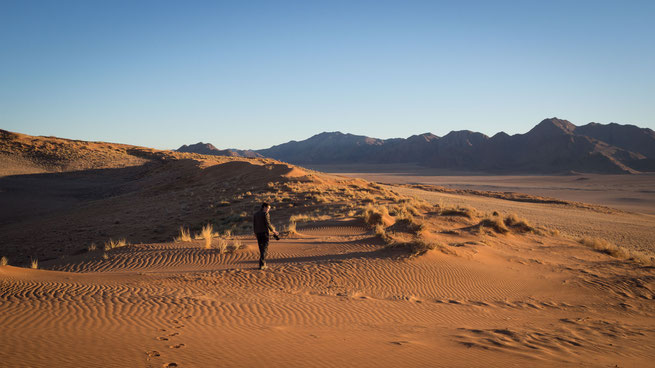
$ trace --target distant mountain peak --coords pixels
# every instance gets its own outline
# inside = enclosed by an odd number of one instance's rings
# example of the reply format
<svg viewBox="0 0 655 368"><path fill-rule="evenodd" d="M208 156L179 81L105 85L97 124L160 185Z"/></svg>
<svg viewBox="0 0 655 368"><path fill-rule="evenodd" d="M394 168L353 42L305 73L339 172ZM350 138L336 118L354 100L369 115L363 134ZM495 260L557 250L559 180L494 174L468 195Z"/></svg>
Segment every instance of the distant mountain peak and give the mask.
<svg viewBox="0 0 655 368"><path fill-rule="evenodd" d="M209 155L220 156L245 157L261 157L261 155L251 150L244 150L232 149L220 150L210 143L197 142L199 143L188 145L183 145L175 151L181 152L194 153Z"/></svg>
<svg viewBox="0 0 655 368"><path fill-rule="evenodd" d="M573 134L576 128L576 126L567 120L559 119L555 117L543 120L527 133L528 134L533 135L537 134L550 136L554 134L560 135L561 134Z"/></svg>
<svg viewBox="0 0 655 368"><path fill-rule="evenodd" d="M202 149L203 150L218 150L217 148L210 143L209 143L197 142L199 143L188 145L184 145L180 147L177 151L182 152L195 152L194 150Z"/></svg>
<svg viewBox="0 0 655 368"><path fill-rule="evenodd" d="M427 132L428 133L417 134L419 135L413 135L407 138L407 140L411 141L426 142L430 142L436 139L439 139L439 137L431 133Z"/></svg>

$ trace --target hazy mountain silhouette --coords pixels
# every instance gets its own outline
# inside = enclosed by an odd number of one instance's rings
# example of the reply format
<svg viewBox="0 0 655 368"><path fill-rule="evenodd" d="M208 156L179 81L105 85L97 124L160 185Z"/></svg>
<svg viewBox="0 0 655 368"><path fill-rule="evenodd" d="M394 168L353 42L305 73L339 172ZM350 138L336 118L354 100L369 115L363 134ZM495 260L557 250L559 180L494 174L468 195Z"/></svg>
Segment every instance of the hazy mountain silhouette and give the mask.
<svg viewBox="0 0 655 368"><path fill-rule="evenodd" d="M201 154L219 156L246 157L252 158L257 157L262 157L262 155L256 152L251 150L247 150L229 149L221 150L209 143L198 142L200 143L188 145L183 145L175 151L182 152L198 153Z"/></svg>
<svg viewBox="0 0 655 368"><path fill-rule="evenodd" d="M573 171L603 173L634 173L640 171L655 171L655 132L650 129L612 123L607 125L592 123L578 127L566 120L551 118L542 121L527 133L511 135L501 132L490 138L482 133L467 131L453 131L443 137L427 133L406 138L380 139L337 132L324 132L302 141L293 141L257 151L261 155L296 164L397 163L415 163L429 167L509 173L553 173Z"/></svg>

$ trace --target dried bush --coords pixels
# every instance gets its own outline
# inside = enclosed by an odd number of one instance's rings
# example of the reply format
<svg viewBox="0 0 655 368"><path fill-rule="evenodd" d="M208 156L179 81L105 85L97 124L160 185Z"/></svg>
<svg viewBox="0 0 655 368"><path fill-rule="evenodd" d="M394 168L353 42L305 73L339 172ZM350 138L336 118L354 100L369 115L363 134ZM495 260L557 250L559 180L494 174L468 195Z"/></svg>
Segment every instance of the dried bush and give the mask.
<svg viewBox="0 0 655 368"><path fill-rule="evenodd" d="M587 247L616 258L630 260L643 265L651 265L655 264L655 258L639 251L632 250L618 246L600 238L590 237L585 237L579 240L579 243Z"/></svg>
<svg viewBox="0 0 655 368"><path fill-rule="evenodd" d="M181 226L179 230L179 235L173 240L176 242L190 242L192 239L188 228Z"/></svg>
<svg viewBox="0 0 655 368"><path fill-rule="evenodd" d="M452 207L440 208L440 215L445 216L459 216L471 219L476 216L477 212L474 208L459 206L457 207Z"/></svg>
<svg viewBox="0 0 655 368"><path fill-rule="evenodd" d="M514 230L522 232L538 232L530 223L525 220L520 218L515 214L511 214L506 216L504 220L505 225L512 228Z"/></svg>
<svg viewBox="0 0 655 368"><path fill-rule="evenodd" d="M123 239L125 238L115 241L111 239L104 244L104 250L107 251L111 250L111 249L123 247L127 245L126 239Z"/></svg>
<svg viewBox="0 0 655 368"><path fill-rule="evenodd" d="M208 225L203 226L201 233L202 236L204 240L204 245L205 249L211 249L211 245L213 236L213 226L210 224L206 224Z"/></svg>
<svg viewBox="0 0 655 368"><path fill-rule="evenodd" d="M497 233L504 234L508 233L509 230L500 216L493 216L493 217L489 217L482 220L479 224L480 227L490 228Z"/></svg>

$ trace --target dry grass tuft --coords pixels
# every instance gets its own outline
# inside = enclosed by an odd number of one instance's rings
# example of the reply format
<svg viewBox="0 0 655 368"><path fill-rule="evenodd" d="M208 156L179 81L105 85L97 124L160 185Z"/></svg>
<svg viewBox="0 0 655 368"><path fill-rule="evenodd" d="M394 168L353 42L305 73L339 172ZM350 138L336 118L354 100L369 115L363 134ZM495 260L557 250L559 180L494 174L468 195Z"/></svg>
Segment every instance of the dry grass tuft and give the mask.
<svg viewBox="0 0 655 368"><path fill-rule="evenodd" d="M289 222L293 222L297 223L300 222L305 222L320 221L327 220L332 218L332 216L328 215L322 215L318 213L314 213L310 214L299 214L290 216Z"/></svg>
<svg viewBox="0 0 655 368"><path fill-rule="evenodd" d="M126 239L125 238L115 241L109 238L109 241L104 244L104 250L107 251L111 250L111 249L123 247L127 245Z"/></svg>
<svg viewBox="0 0 655 368"><path fill-rule="evenodd" d="M509 230L500 216L494 216L483 219L479 224L479 226L482 227L490 228L494 231L501 234L505 234L509 232Z"/></svg>
<svg viewBox="0 0 655 368"><path fill-rule="evenodd" d="M490 228L495 232L501 234L506 234L511 231L523 233L530 232L538 234L543 234L540 230L534 227L527 221L518 217L516 214L510 214L503 219L496 211L493 216L484 218L479 224L480 229L485 228Z"/></svg>
<svg viewBox="0 0 655 368"><path fill-rule="evenodd" d="M445 246L435 241L431 241L417 236L413 239L409 241L401 242L394 242L389 245L393 248L398 248L405 249L413 256L418 256L426 253L432 250L439 250L447 254L453 253Z"/></svg>
<svg viewBox="0 0 655 368"><path fill-rule="evenodd" d="M31 259L31 262L30 267L33 269L38 269L38 259Z"/></svg>
<svg viewBox="0 0 655 368"><path fill-rule="evenodd" d="M517 231L522 232L538 232L537 229L533 227L530 223L525 220L520 218L515 214L511 214L506 216L504 220L505 225L506 225Z"/></svg>
<svg viewBox="0 0 655 368"><path fill-rule="evenodd" d="M456 207L448 207L440 209L440 216L459 216L471 219L477 215L477 211L469 207L460 206Z"/></svg>
<svg viewBox="0 0 655 368"><path fill-rule="evenodd" d="M239 240L238 239L234 239L231 244L227 247L227 251L232 252L233 252L239 249L244 248L244 244Z"/></svg>
<svg viewBox="0 0 655 368"><path fill-rule="evenodd" d="M364 220L369 226L374 227L377 225L389 226L393 221L386 206L374 206L370 204L364 209L362 216Z"/></svg>
<svg viewBox="0 0 655 368"><path fill-rule="evenodd" d="M87 250L89 252L93 252L97 250L97 248L96 244L92 242L88 247Z"/></svg>
<svg viewBox="0 0 655 368"><path fill-rule="evenodd" d="M3 256L4 257L0 258L0 266L7 266L9 264L8 259L7 257Z"/></svg>
<svg viewBox="0 0 655 368"><path fill-rule="evenodd" d="M188 228L184 228L182 225L179 230L179 235L173 240L176 242L190 242L192 239Z"/></svg>
<svg viewBox="0 0 655 368"><path fill-rule="evenodd" d="M298 235L297 229L297 225L295 221L290 221L290 222L287 226L286 231L288 235Z"/></svg>
<svg viewBox="0 0 655 368"><path fill-rule="evenodd" d="M226 239L220 238L219 238L217 242L217 248L219 251L219 253L224 253L226 252L228 247L228 243Z"/></svg>
<svg viewBox="0 0 655 368"><path fill-rule="evenodd" d="M585 237L579 240L579 243L594 250L604 253L616 258L630 260L643 265L655 265L655 257L649 256L641 252L620 247L605 240L600 238L595 238Z"/></svg>
<svg viewBox="0 0 655 368"><path fill-rule="evenodd" d="M211 249L211 245L213 236L213 226L210 224L206 224L208 225L203 226L201 233L202 236L204 240L205 249Z"/></svg>
<svg viewBox="0 0 655 368"><path fill-rule="evenodd" d="M373 229L374 229L375 234L381 238L385 243L389 244L393 242L393 239L386 230L386 228L381 224L376 224Z"/></svg>

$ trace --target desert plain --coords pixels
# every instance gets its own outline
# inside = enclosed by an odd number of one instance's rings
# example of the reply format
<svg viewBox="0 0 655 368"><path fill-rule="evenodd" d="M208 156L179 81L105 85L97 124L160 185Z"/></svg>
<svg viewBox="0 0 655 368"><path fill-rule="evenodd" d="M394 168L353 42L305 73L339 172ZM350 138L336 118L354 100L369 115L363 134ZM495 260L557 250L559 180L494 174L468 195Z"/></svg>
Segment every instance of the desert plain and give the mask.
<svg viewBox="0 0 655 368"><path fill-rule="evenodd" d="M468 177L449 178L411 173L405 175L336 171L330 174L269 159L208 156L108 143L37 137L2 131L0 163L0 256L5 256L0 273L0 362L7 367L345 367L649 367L655 359L655 299L653 176L614 176L580 175L534 178ZM257 270L258 249L250 227L252 214L263 200L272 203L271 219L283 235L279 241L271 240L268 270Z"/></svg>

